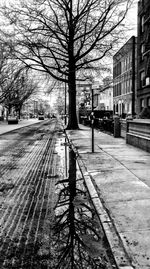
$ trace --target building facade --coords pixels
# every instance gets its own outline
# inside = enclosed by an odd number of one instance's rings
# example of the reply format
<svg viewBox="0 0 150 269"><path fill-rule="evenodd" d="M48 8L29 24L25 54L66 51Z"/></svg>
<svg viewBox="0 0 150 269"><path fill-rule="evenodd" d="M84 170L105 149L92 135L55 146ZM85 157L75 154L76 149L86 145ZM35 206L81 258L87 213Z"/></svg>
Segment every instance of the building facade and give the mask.
<svg viewBox="0 0 150 269"><path fill-rule="evenodd" d="M80 83L77 84L77 105L80 106L80 104L84 104L85 107L89 106L91 109L91 96L92 88L92 84L88 82L83 82L85 83L81 82L83 83L78 84Z"/></svg>
<svg viewBox="0 0 150 269"><path fill-rule="evenodd" d="M113 110L113 86L112 79L109 80L105 79L103 80L103 84L100 88L99 91L98 106L100 110Z"/></svg>
<svg viewBox="0 0 150 269"><path fill-rule="evenodd" d="M124 45L113 57L113 108L114 114L118 114L123 117L124 117L129 114L135 115L136 111L136 87L137 89L136 77L137 71L136 73L137 65L137 38L133 35Z"/></svg>
<svg viewBox="0 0 150 269"><path fill-rule="evenodd" d="M137 105L138 113L140 113L143 109L144 108L150 108L150 1L148 0L140 0L138 3L138 25L137 46L137 96Z"/></svg>

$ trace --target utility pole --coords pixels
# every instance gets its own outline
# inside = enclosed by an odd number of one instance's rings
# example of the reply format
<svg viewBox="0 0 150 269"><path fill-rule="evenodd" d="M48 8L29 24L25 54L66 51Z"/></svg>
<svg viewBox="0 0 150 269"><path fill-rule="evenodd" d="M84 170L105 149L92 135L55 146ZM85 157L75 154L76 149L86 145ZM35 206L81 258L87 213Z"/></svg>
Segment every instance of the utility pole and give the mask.
<svg viewBox="0 0 150 269"><path fill-rule="evenodd" d="M93 87L91 87L92 99L92 108L91 117L91 121L92 135L92 153L94 153L94 100L93 91Z"/></svg>
<svg viewBox="0 0 150 269"><path fill-rule="evenodd" d="M91 99L91 116L90 114L91 126L92 136L91 138L92 142L91 140L92 153L94 153L94 117L95 119L94 112L94 94L93 90L94 92L93 85L93 76L92 76L88 77L88 78L90 82Z"/></svg>
<svg viewBox="0 0 150 269"><path fill-rule="evenodd" d="M67 112L66 103L67 99L66 101L67 97L67 93L66 84L66 80L65 83L65 126L67 123L67 114L66 116Z"/></svg>

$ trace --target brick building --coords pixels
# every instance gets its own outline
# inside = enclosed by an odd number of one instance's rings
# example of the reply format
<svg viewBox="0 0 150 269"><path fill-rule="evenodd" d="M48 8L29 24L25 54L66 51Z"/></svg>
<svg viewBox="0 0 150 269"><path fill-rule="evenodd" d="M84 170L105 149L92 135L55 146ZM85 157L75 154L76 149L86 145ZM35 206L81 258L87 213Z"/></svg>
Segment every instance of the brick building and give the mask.
<svg viewBox="0 0 150 269"><path fill-rule="evenodd" d="M138 25L137 46L137 56L138 54L137 61L137 105L138 113L140 113L144 107L149 107L150 109L150 1L148 0L140 0L138 3Z"/></svg>
<svg viewBox="0 0 150 269"><path fill-rule="evenodd" d="M113 57L113 107L114 113L118 113L120 116L124 116L128 114L135 114L136 110L136 52L137 38L133 35L120 49Z"/></svg>

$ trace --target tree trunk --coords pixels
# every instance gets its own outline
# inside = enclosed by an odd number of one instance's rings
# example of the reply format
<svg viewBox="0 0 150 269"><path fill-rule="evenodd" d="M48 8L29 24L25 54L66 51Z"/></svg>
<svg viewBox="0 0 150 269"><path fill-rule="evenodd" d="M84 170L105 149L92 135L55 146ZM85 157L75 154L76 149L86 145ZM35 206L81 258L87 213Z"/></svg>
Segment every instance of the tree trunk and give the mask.
<svg viewBox="0 0 150 269"><path fill-rule="evenodd" d="M70 9L69 28L69 41L68 46L69 64L69 72L68 79L69 97L69 110L68 108L69 117L67 129L77 129L79 128L78 125L76 111L76 67L74 53L74 31L73 16L72 9L73 11L72 2L71 0L70 3Z"/></svg>
<svg viewBox="0 0 150 269"><path fill-rule="evenodd" d="M69 73L71 73L68 78L68 84L69 92L68 90L69 96L69 105L68 112L69 116L67 128L68 130L71 129L79 129L77 120L76 109L76 86L75 71L71 72Z"/></svg>
<svg viewBox="0 0 150 269"><path fill-rule="evenodd" d="M11 105L9 105L8 108L8 114L12 113L11 112Z"/></svg>
<svg viewBox="0 0 150 269"><path fill-rule="evenodd" d="M21 108L19 106L18 111L18 117L20 120L21 116Z"/></svg>

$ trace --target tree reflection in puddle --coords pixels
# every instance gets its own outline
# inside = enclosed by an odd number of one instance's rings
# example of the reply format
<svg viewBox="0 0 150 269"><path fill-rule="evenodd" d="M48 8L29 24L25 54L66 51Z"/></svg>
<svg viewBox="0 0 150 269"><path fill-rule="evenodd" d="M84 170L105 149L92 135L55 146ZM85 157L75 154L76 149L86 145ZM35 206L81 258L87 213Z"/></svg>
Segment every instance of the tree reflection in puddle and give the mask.
<svg viewBox="0 0 150 269"><path fill-rule="evenodd" d="M86 269L107 268L116 268L111 266L110 262L107 257L107 245L104 239L104 236L97 216L91 204L86 188L85 188L81 174L77 168L76 156L73 150L70 148L69 155L69 171L68 178L60 181L56 184L59 190L58 200L57 205L55 209L55 222L53 228L53 247L51 250L53 253L53 268L72 269L77 268L81 269L88 268Z"/></svg>

